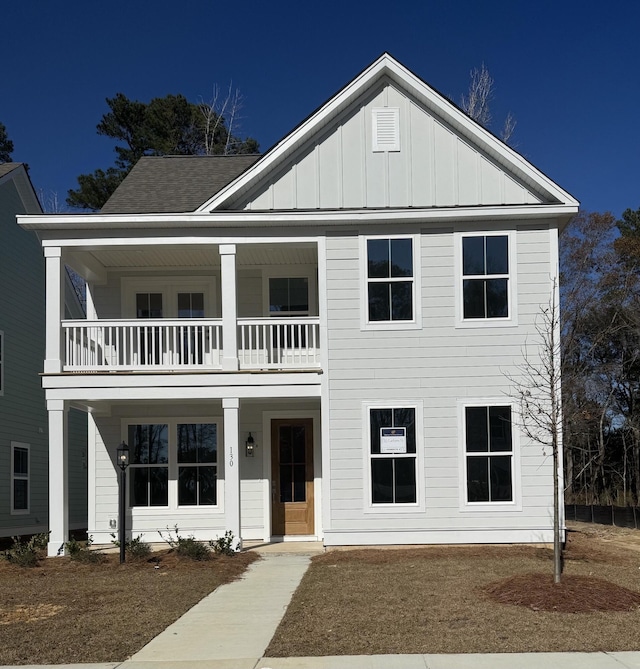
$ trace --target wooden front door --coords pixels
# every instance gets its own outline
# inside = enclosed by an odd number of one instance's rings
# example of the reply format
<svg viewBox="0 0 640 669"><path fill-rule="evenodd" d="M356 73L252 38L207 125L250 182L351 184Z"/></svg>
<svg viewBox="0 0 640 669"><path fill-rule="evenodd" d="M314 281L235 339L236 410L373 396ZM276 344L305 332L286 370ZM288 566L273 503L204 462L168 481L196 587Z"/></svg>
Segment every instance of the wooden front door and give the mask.
<svg viewBox="0 0 640 669"><path fill-rule="evenodd" d="M271 424L272 484L272 536L296 535L314 535L313 420L309 419L273 419Z"/></svg>

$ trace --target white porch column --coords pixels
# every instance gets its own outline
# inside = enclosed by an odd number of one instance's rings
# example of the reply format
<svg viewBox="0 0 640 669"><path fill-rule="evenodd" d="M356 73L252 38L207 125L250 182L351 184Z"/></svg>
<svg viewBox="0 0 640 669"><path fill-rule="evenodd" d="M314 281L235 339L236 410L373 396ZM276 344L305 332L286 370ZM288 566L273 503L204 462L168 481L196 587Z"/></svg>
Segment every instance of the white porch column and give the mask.
<svg viewBox="0 0 640 669"><path fill-rule="evenodd" d="M48 556L53 557L64 554L64 545L68 540L68 453L67 430L67 414L68 408L63 400L48 400L47 404L49 423L49 529Z"/></svg>
<svg viewBox="0 0 640 669"><path fill-rule="evenodd" d="M240 550L242 546L241 531L240 500L240 475L239 471L240 463L239 432L239 398L226 398L222 400L224 426L224 453L225 461L224 465L225 477L224 490L226 529L231 531L237 540L236 550Z"/></svg>
<svg viewBox="0 0 640 669"><path fill-rule="evenodd" d="M221 280L223 345L222 358L222 369L232 371L238 370L237 319L236 258L236 244L222 244L218 247L221 258Z"/></svg>
<svg viewBox="0 0 640 669"><path fill-rule="evenodd" d="M45 290L46 300L45 312L46 316L46 343L44 367L44 373L59 373L62 368L62 342L61 321L64 316L64 267L62 261L62 249L58 247L44 247L44 254L45 258L46 286Z"/></svg>

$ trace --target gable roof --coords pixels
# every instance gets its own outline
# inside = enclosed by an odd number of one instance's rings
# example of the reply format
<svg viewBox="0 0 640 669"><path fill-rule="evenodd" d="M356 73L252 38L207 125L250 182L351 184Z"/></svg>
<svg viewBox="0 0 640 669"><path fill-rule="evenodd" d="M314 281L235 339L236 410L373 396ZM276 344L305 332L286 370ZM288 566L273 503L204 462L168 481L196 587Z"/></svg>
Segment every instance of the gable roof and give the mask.
<svg viewBox="0 0 640 669"><path fill-rule="evenodd" d="M20 198L27 214L37 214L42 213L42 209L28 172L26 164L18 162L10 162L0 164L0 184L7 182L13 183Z"/></svg>
<svg viewBox="0 0 640 669"><path fill-rule="evenodd" d="M232 156L176 156L142 157L135 165L102 208L101 212L118 214L137 213L181 213L194 211L216 192L229 183L259 159L258 155L234 155Z"/></svg>
<svg viewBox="0 0 640 669"><path fill-rule="evenodd" d="M313 143L314 139L325 134L332 123L336 125L353 106L361 103L371 91L387 82L414 100L442 125L485 157L494 165L535 196L533 200L545 204L579 206L577 200L555 183L523 157L487 130L474 121L464 112L388 54L384 53L346 86L300 124L241 175L211 197L199 207L198 212L242 209L250 197L268 184L275 174L283 174L290 166L303 149ZM377 205L370 208L384 208Z"/></svg>

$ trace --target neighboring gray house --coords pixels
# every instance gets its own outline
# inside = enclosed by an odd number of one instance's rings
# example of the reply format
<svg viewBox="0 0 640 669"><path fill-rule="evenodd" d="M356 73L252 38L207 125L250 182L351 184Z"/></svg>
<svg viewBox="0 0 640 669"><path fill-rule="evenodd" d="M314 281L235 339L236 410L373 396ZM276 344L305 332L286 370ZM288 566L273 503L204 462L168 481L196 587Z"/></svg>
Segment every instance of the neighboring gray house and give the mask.
<svg viewBox="0 0 640 669"><path fill-rule="evenodd" d="M450 543L549 542L553 536L553 479L552 460L518 428L510 378L517 375L525 342L531 363L537 359L535 317L557 294L558 232L579 209L577 200L388 54L384 54L259 159L248 157L176 157L142 159L99 214L19 217L20 226L39 231L46 261L47 335L43 382L48 402L52 469L50 555L57 554L67 535L66 409L80 406L88 413L89 530L97 542L107 542L118 523L118 444L128 442L127 531L152 541L169 526L206 541L229 530L244 540L323 540L326 545ZM87 279L87 319L65 319L60 288L66 263Z"/></svg>
<svg viewBox="0 0 640 669"><path fill-rule="evenodd" d="M33 232L21 229L16 222L16 214L40 214L42 210L24 165L19 163L0 164L0 536L24 535L48 531L48 420L44 392L41 386L42 359L45 347L45 319L44 262L38 238ZM86 416L70 407L69 414L69 452L70 528L83 528L87 526ZM68 317L83 318L84 314L66 275L65 304Z"/></svg>

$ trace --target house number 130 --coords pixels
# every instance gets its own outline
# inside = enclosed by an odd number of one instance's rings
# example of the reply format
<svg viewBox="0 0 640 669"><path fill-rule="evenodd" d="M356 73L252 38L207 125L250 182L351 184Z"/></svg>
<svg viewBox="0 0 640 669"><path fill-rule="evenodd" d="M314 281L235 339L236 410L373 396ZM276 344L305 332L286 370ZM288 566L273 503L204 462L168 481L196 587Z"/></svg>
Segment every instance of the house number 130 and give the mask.
<svg viewBox="0 0 640 669"><path fill-rule="evenodd" d="M233 467L234 459L233 461L234 456L233 453L233 449L234 448L230 447L230 455L229 466L232 467Z"/></svg>

